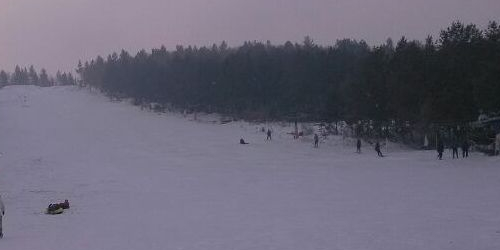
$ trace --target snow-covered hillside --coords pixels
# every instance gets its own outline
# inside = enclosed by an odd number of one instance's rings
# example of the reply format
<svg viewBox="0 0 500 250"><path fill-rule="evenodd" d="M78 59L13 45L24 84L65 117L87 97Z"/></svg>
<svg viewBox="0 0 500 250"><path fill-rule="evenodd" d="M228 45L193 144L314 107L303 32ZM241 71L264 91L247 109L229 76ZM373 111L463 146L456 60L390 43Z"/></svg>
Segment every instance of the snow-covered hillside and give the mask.
<svg viewBox="0 0 500 250"><path fill-rule="evenodd" d="M500 159L473 154L469 159L451 160L448 154L445 160L438 162L434 151L392 151L384 158L378 158L371 148L365 147L362 154L354 154L354 148L328 142L315 149L309 140L295 141L283 132L276 132L272 142L266 142L264 133L257 132L260 126L236 122L223 125L191 121L177 114L157 114L145 111L126 103L114 103L97 94L71 87L40 88L28 86L4 87L0 92L0 188L6 207L4 222L5 237L0 240L0 250L102 249L133 250L151 249L222 250L226 249L341 250L472 250L500 250ZM62 215L46 215L41 212L50 202L58 202L68 198L72 207ZM250 145L239 145L238 140L243 137Z"/></svg>

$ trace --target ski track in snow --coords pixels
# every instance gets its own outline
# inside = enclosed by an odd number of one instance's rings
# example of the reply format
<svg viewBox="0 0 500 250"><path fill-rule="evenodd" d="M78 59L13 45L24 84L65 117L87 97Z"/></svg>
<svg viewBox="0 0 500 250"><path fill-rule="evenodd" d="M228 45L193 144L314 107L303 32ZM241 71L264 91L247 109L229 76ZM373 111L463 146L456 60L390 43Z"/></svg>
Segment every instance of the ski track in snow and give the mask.
<svg viewBox="0 0 500 250"><path fill-rule="evenodd" d="M372 148L364 145L362 154L354 154L355 146L343 145L340 138L330 139L314 150L310 138L295 141L274 123L273 142L265 142L265 133L256 132L261 126L236 121L225 125L190 121L178 114L158 114L145 111L126 103L111 102L101 95L73 87L40 88L31 86L9 86L0 90L0 190L6 206L4 221L5 237L0 240L0 250L104 249L151 249L200 250L205 249L362 250L472 250L500 250L500 157L488 158L474 152L469 159L452 160L450 152L443 161L437 161L435 151L393 150L384 158L378 158ZM61 215L46 215L41 212L50 202L59 202L70 199L71 208ZM241 136L251 144L238 145Z"/></svg>

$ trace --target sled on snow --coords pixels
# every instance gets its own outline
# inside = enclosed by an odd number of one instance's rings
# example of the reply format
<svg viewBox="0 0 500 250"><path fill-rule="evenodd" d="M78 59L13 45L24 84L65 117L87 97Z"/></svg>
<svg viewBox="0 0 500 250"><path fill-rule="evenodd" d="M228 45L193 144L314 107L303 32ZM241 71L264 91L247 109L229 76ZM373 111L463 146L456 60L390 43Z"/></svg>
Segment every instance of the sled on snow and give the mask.
<svg viewBox="0 0 500 250"><path fill-rule="evenodd" d="M46 213L47 214L55 215L58 214L62 214L64 211L65 210L61 207L57 207L59 208L47 208Z"/></svg>
<svg viewBox="0 0 500 250"><path fill-rule="evenodd" d="M46 214L60 214L64 212L64 209L69 209L69 202L70 201L66 200L62 203L52 204L50 204L46 210Z"/></svg>

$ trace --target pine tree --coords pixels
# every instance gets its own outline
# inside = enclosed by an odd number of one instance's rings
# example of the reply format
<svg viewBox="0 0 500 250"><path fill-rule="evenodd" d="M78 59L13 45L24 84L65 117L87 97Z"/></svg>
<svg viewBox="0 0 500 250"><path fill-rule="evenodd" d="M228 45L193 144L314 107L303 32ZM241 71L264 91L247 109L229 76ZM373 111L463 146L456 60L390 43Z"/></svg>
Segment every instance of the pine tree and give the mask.
<svg viewBox="0 0 500 250"><path fill-rule="evenodd" d="M11 84L16 85L22 84L22 73L21 69L17 64L14 71L14 72L11 77Z"/></svg>
<svg viewBox="0 0 500 250"><path fill-rule="evenodd" d="M43 68L42 68L40 73L39 80L39 85L43 87L49 87L51 85L49 80L49 76L47 74L46 70Z"/></svg>
<svg viewBox="0 0 500 250"><path fill-rule="evenodd" d="M39 77L33 65L31 65L29 69L29 81L28 79L29 84L35 85L39 85Z"/></svg>
<svg viewBox="0 0 500 250"><path fill-rule="evenodd" d="M25 66L21 71L21 77L20 84L22 85L26 85L30 84L29 77L29 73L27 68Z"/></svg>
<svg viewBox="0 0 500 250"><path fill-rule="evenodd" d="M9 77L7 73L3 70L1 70L0 73L0 88L8 85L9 83Z"/></svg>

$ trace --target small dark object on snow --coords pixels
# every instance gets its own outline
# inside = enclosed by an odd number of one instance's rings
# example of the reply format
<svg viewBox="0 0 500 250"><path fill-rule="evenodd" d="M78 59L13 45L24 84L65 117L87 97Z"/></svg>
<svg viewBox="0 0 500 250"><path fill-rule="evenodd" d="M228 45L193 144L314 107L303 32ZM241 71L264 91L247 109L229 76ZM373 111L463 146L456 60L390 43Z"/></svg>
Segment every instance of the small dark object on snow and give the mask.
<svg viewBox="0 0 500 250"><path fill-rule="evenodd" d="M246 143L242 137L240 140L240 144L249 144L247 141Z"/></svg>
<svg viewBox="0 0 500 250"><path fill-rule="evenodd" d="M62 213L64 209L69 209L70 207L69 202L67 199L62 203L50 204L47 209L47 213L50 214L60 214Z"/></svg>

